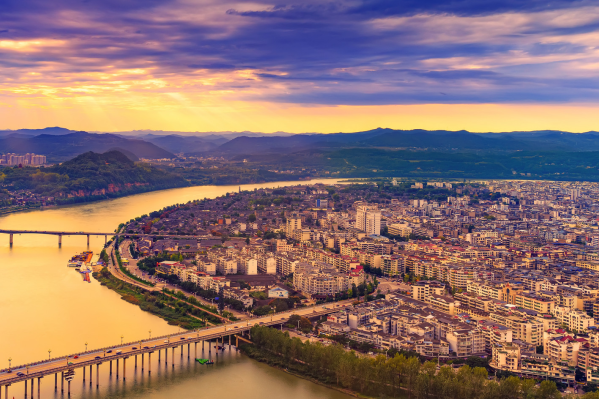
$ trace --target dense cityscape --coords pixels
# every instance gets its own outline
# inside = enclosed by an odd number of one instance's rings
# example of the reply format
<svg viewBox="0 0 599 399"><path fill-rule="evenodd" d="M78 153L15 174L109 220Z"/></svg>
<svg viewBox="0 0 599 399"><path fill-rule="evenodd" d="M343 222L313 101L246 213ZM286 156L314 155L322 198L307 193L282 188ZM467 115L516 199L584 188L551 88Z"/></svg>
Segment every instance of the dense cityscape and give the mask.
<svg viewBox="0 0 599 399"><path fill-rule="evenodd" d="M135 239L135 234L146 234L136 242L137 252L156 260L155 269L146 269L151 275L195 289L219 291L222 285L226 297L242 302L244 309L266 314L277 309L279 298L296 298L297 306L362 297L353 309L330 314L319 330L382 350L417 352L422 358L448 360L488 357L490 369L530 378L550 378L561 383L599 382L599 336L593 315L599 315L599 287L596 282L599 271L597 207L598 185L586 183L511 181L489 181L466 184L455 182L429 182L399 183L396 179L380 183L326 186L307 185L231 193L213 200L193 201L136 218L123 226L121 231ZM161 235L186 235L185 240L165 239ZM409 194L395 194L401 185L410 187ZM438 193L447 190L443 199Z"/></svg>
<svg viewBox="0 0 599 399"><path fill-rule="evenodd" d="M168 0L80 1L0 0L0 399L173 399L283 398L288 399L599 399L599 30L599 2L586 0L454 0L288 0Z"/></svg>

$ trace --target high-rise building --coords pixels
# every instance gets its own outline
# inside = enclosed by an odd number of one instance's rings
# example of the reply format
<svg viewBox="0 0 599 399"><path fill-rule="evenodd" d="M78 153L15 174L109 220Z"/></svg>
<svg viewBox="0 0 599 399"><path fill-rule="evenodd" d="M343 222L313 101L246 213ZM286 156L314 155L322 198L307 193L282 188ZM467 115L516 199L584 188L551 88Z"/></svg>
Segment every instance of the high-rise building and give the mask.
<svg viewBox="0 0 599 399"><path fill-rule="evenodd" d="M356 228L365 232L369 235L380 235L381 223L381 213L377 206L369 205L361 205L357 207L356 218Z"/></svg>
<svg viewBox="0 0 599 399"><path fill-rule="evenodd" d="M298 230L301 229L301 218L296 214L294 214L287 218L286 225L286 235L291 236L294 230Z"/></svg>
<svg viewBox="0 0 599 399"><path fill-rule="evenodd" d="M328 206L328 200L324 199L317 199L316 202L316 207L319 208L327 208Z"/></svg>
<svg viewBox="0 0 599 399"><path fill-rule="evenodd" d="M18 155L14 153L8 153L0 156L0 165L16 166L17 165L42 165L46 163L46 156L41 155L37 155L33 153L28 153L24 155Z"/></svg>

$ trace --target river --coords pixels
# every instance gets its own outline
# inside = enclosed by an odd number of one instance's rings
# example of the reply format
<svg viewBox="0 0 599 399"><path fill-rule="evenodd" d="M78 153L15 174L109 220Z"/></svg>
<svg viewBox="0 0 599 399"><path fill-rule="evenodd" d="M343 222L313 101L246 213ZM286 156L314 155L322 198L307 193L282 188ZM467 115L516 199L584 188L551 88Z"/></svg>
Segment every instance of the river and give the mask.
<svg viewBox="0 0 599 399"><path fill-rule="evenodd" d="M76 271L65 265L71 256L87 249L85 236L63 236L61 249L56 236L34 235L15 235L12 249L7 235L0 235L0 369L6 368L11 357L12 366L86 350L119 343L122 336L125 342L176 332L178 328L120 299L120 295L102 286L94 279L87 284ZM348 398L344 394L293 376L249 359L233 350L222 355L215 366L203 366L193 362L194 353L188 358L176 356L175 369L158 364L154 355L151 377L129 368L126 385L103 373L100 378L100 390L83 386L80 376L74 379L71 398L82 398L192 398L196 397L245 398L283 397L290 399L325 398L337 399ZM211 198L238 190L239 186L196 186L141 194L105 201L19 213L0 217L0 228L11 229L111 232L122 222L163 207L196 199ZM296 181L241 185L242 190L300 184ZM52 378L42 379L42 397L55 396ZM90 248L97 254L104 245L104 237L91 237ZM22 383L11 388L10 396L20 397L23 393ZM311 183L336 183L333 179L311 180Z"/></svg>

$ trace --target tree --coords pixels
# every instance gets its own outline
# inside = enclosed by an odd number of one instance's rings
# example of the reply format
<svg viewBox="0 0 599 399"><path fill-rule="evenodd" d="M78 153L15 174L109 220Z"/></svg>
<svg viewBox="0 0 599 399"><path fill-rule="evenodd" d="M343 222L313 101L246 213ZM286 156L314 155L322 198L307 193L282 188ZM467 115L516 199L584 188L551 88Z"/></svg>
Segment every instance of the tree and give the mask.
<svg viewBox="0 0 599 399"><path fill-rule="evenodd" d="M250 223L254 223L256 220L256 215L252 213L248 216L248 220Z"/></svg>
<svg viewBox="0 0 599 399"><path fill-rule="evenodd" d="M219 294L218 309L221 314L224 310L225 304L224 291L224 287L222 286L220 286L219 290Z"/></svg>
<svg viewBox="0 0 599 399"><path fill-rule="evenodd" d="M275 300L270 302L269 304L270 306L275 308L276 310L276 312L281 312L285 311L289 309L287 302L281 299L277 299Z"/></svg>
<svg viewBox="0 0 599 399"><path fill-rule="evenodd" d="M247 245L250 245L250 239L248 236L245 241Z"/></svg>
<svg viewBox="0 0 599 399"><path fill-rule="evenodd" d="M295 328L297 328L299 323L299 329L304 332L309 332L312 330L313 326L309 319L308 318L293 314L289 319L288 323L294 327Z"/></svg>
<svg viewBox="0 0 599 399"><path fill-rule="evenodd" d="M269 306L268 305L264 305L253 310L254 315L259 316L263 316L272 312L273 309Z"/></svg>

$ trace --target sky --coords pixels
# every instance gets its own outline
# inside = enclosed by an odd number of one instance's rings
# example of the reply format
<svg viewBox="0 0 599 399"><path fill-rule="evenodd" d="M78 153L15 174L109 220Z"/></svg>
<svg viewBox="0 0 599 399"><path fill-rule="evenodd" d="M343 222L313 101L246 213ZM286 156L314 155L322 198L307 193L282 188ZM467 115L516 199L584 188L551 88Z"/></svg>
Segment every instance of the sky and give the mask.
<svg viewBox="0 0 599 399"><path fill-rule="evenodd" d="M469 130L481 132L550 129L580 132L599 129L599 3L595 0L337 0L331 1L127 0L0 0L0 129L37 128L56 126L92 131L116 131L140 129L193 131L324 132L352 132L376 128Z"/></svg>

